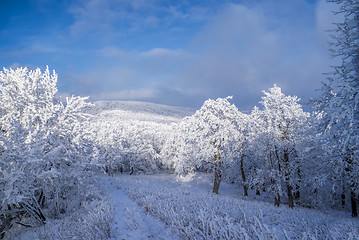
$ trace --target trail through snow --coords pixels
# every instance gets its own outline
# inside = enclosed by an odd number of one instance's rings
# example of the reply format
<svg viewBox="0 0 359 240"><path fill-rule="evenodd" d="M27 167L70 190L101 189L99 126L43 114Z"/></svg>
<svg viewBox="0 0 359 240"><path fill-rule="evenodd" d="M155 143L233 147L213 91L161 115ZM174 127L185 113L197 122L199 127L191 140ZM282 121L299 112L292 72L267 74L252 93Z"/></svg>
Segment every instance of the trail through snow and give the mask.
<svg viewBox="0 0 359 240"><path fill-rule="evenodd" d="M150 215L146 210L146 209L138 205L125 194L121 189L121 183L115 178L107 177L100 180L100 182L104 189L108 192L109 196L113 201L114 209L114 219L112 229L114 238L110 240L125 240L134 239L138 240L151 239L161 240L174 239L180 239L176 233L175 229L169 227L164 223Z"/></svg>

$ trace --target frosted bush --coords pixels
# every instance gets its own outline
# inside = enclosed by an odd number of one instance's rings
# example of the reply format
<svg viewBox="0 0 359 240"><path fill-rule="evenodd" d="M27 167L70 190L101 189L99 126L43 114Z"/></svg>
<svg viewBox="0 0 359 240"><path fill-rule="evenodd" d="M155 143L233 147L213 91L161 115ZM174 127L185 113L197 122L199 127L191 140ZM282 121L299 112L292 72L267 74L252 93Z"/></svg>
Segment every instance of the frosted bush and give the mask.
<svg viewBox="0 0 359 240"><path fill-rule="evenodd" d="M113 218L113 203L108 199L101 199L90 202L86 202L84 206L62 219L52 219L45 225L20 234L20 235L14 239L23 240L30 239L47 240L67 240L72 239L95 240L105 240L112 237L111 226Z"/></svg>
<svg viewBox="0 0 359 240"><path fill-rule="evenodd" d="M48 68L43 72L39 69L30 71L26 68L19 68L15 70L5 68L0 74L0 200L0 234L4 234L12 224L13 219L19 220L29 216L33 219L24 225L34 225L46 223L48 217L57 216L65 211L73 201L68 200L74 198L80 192L83 175L82 171L85 165L82 160L86 155L83 138L87 131L81 127L82 121L88 116L81 111L87 105L86 98L75 97L67 98L65 104L56 100L55 94L57 93L57 76L55 72L51 75Z"/></svg>

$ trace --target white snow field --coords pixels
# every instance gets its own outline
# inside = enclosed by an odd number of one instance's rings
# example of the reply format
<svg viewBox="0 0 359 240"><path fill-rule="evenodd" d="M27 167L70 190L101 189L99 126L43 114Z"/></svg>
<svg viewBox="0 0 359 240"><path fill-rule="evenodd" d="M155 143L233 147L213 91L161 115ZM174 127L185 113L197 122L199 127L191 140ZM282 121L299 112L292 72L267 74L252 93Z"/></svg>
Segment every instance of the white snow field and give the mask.
<svg viewBox="0 0 359 240"><path fill-rule="evenodd" d="M109 121L113 120L118 122L123 121L141 121L146 122L165 123L167 124L180 121L183 117L188 116L194 113L194 109L181 107L176 107L158 104L144 102L128 101L96 101L93 106L86 111L94 115L94 119L99 121L104 120Z"/></svg>
<svg viewBox="0 0 359 240"><path fill-rule="evenodd" d="M150 175L119 175L113 176L101 176L95 177L94 189L101 195L102 201L95 200L83 209L75 212L64 219L49 222L43 227L32 229L15 238L20 240L33 239L84 239L134 240L157 239L161 240L182 239L312 239L359 239L359 221L343 214L335 212L326 212L298 207L290 209L285 205L276 208L272 203L256 200L251 197L243 198L241 189L234 185L222 182L218 195L211 193L212 181L212 175L204 174L194 174L183 177L168 174Z"/></svg>
<svg viewBox="0 0 359 240"><path fill-rule="evenodd" d="M298 207L290 210L285 204L277 208L271 203L255 200L250 197L242 199L241 190L232 184L222 182L219 195L211 193L212 181L211 175L203 174L198 174L185 177L180 177L173 175L139 175L135 176L119 175L111 181L117 185L146 211L161 220L169 226L177 228L180 236L184 239L359 239L359 220L334 212L326 212Z"/></svg>
<svg viewBox="0 0 359 240"><path fill-rule="evenodd" d="M221 182L218 195L211 193L213 182L213 175L204 173L190 174L184 177L169 174L133 175L116 173L111 176L98 173L93 176L87 188L87 200L82 207L64 215L61 219L51 219L43 226L35 228L30 228L25 232L23 227L19 234L7 235L12 239L25 240L29 239L48 240L62 239L105 240L139 240L152 239L156 240L187 239L285 239L359 239L359 219L351 218L348 213L334 210L322 211L295 206L292 210L284 203L279 207L274 207L272 196L263 194L258 198L251 190L249 197L243 197L242 188L237 185ZM144 127L149 128L165 125L180 121L183 117L193 114L193 109L175 108L156 104L133 102L122 102L97 102L87 111L95 115L91 120L100 126L106 122L110 125L126 123L139 131ZM103 135L107 135L106 128ZM113 127L107 130L112 131Z"/></svg>

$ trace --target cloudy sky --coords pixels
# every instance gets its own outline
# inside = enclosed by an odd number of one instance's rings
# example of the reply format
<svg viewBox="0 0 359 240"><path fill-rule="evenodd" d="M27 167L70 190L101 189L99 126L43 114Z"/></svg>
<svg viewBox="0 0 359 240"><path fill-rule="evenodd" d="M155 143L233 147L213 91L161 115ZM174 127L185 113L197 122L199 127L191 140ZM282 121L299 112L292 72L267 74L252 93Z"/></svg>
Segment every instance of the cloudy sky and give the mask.
<svg viewBox="0 0 359 240"><path fill-rule="evenodd" d="M55 69L59 76L58 88L61 94L88 96L93 100L139 100L179 106L199 107L207 99L232 95L234 103L242 110L250 110L260 99L262 92L277 83L285 93L307 99L314 96L324 78L322 73L330 71L329 65L334 64L328 53L328 34L325 30L330 29L335 18L331 12L335 7L322 0L134 0L33 0L26 1L10 0L1 0L0 5L0 66L8 68L25 67L32 69L36 67Z"/></svg>

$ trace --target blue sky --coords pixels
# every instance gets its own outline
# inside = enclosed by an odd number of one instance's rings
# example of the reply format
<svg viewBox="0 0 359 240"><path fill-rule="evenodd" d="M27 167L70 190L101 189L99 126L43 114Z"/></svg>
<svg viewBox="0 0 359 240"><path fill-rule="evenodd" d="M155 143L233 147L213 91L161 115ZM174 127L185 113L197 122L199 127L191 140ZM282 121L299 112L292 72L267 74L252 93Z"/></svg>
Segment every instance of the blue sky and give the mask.
<svg viewBox="0 0 359 240"><path fill-rule="evenodd" d="M335 7L322 0L244 0L240 1L212 0L76 0L31 0L27 1L4 0L0 2L0 66L16 68L20 66L32 69L36 67L55 69L59 76L58 86L60 94L90 96L90 100L139 100L179 106L199 107L207 98L234 96L233 101L241 110L249 110L257 104L263 91L277 83L285 93L307 99L316 95L315 89L320 88L320 82L324 80L322 73L330 71L329 67L333 62L329 55L327 43L329 39L325 30L332 28L331 22L337 21L331 12Z"/></svg>

